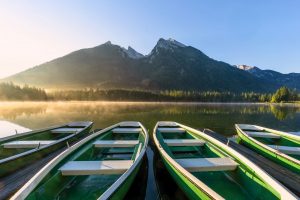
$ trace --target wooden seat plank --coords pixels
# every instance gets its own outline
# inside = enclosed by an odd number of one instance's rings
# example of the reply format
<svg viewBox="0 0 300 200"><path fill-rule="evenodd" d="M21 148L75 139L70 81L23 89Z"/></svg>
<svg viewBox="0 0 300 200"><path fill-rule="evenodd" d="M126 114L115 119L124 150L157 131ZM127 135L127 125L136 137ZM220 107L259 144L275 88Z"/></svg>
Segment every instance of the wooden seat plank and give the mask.
<svg viewBox="0 0 300 200"><path fill-rule="evenodd" d="M243 130L259 131L262 131L262 129L255 126L256 125L242 124L238 124L239 127Z"/></svg>
<svg viewBox="0 0 300 200"><path fill-rule="evenodd" d="M51 130L52 133L75 133L80 131L84 129L82 128L59 128Z"/></svg>
<svg viewBox="0 0 300 200"><path fill-rule="evenodd" d="M120 174L124 173L130 168L134 161L130 160L106 160L104 161L70 161L68 162L59 169L61 172L63 176L69 176L86 175L90 175L111 174Z"/></svg>
<svg viewBox="0 0 300 200"><path fill-rule="evenodd" d="M185 129L181 128L158 128L158 132L159 131L162 133L185 133L186 132Z"/></svg>
<svg viewBox="0 0 300 200"><path fill-rule="evenodd" d="M197 139L164 139L164 142L169 146L203 146L205 143L205 141Z"/></svg>
<svg viewBox="0 0 300 200"><path fill-rule="evenodd" d="M14 141L6 143L3 144L3 147L6 148L37 148L39 146L43 146L48 145L55 142L57 140L35 140L31 141Z"/></svg>
<svg viewBox="0 0 300 200"><path fill-rule="evenodd" d="M280 135L272 134L274 133L264 132L254 132L246 131L244 132L250 136L250 137L265 138L280 139L281 137Z"/></svg>
<svg viewBox="0 0 300 200"><path fill-rule="evenodd" d="M291 134L295 135L300 136L300 132L288 132Z"/></svg>
<svg viewBox="0 0 300 200"><path fill-rule="evenodd" d="M140 123L132 121L128 121L126 122L120 122L119 125L121 127L140 127Z"/></svg>
<svg viewBox="0 0 300 200"><path fill-rule="evenodd" d="M160 127L177 127L178 126L176 122L171 122L166 121L162 122L159 122L158 125Z"/></svg>
<svg viewBox="0 0 300 200"><path fill-rule="evenodd" d="M139 143L139 140L99 140L95 142L94 141L94 146L99 148L104 147L133 147Z"/></svg>
<svg viewBox="0 0 300 200"><path fill-rule="evenodd" d="M115 128L111 131L114 133L139 133L143 130L140 128Z"/></svg>
<svg viewBox="0 0 300 200"><path fill-rule="evenodd" d="M239 164L230 158L190 158L188 159L176 159L174 160L184 168L190 172L213 171L222 171L235 170Z"/></svg>
<svg viewBox="0 0 300 200"><path fill-rule="evenodd" d="M296 147L284 146L270 145L266 145L268 146L283 153L293 155L300 155L300 147Z"/></svg>

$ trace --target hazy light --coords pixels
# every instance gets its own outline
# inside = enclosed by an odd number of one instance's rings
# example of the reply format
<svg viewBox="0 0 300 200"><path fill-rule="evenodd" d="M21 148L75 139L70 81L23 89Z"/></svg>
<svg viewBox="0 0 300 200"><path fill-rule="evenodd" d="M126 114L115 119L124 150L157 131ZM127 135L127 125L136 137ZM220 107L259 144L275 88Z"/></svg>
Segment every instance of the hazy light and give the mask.
<svg viewBox="0 0 300 200"><path fill-rule="evenodd" d="M148 54L160 37L167 38L171 37L185 44L194 46L215 59L224 61L233 64L243 64L254 65L264 68L269 68L284 72L299 72L300 30L300 13L298 9L300 5L299 1L293 1L285 2L277 1L271 4L263 1L240 2L216 1L195 1L185 2L173 0L166 1L156 0L151 1L139 0L128 0L124 1L118 0L108 1L78 0L73 1L63 0L11 0L7 1L0 1L0 78L7 76L64 55L78 49L96 46L110 40L114 43L125 47L129 45L144 54Z"/></svg>

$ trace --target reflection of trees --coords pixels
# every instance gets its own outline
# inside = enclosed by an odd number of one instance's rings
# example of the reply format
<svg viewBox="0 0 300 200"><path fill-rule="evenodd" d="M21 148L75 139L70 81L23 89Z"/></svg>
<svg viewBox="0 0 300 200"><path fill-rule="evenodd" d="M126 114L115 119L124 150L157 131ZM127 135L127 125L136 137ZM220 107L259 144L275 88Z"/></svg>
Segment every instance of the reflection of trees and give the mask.
<svg viewBox="0 0 300 200"><path fill-rule="evenodd" d="M296 113L298 110L298 108L296 107L290 106L292 107L287 106L271 105L270 108L271 111L275 117L279 120L284 120L290 117L291 118L293 118Z"/></svg>
<svg viewBox="0 0 300 200"><path fill-rule="evenodd" d="M241 105L237 104L233 105L223 104L199 104L191 103L193 104L177 103L149 103L127 102L55 102L45 103L23 102L21 103L8 103L0 106L0 117L6 119L15 119L20 116L25 116L29 117L33 115L48 113L48 114L60 116L72 116L76 118L76 116L85 116L88 118L102 117L106 116L117 115L125 116L130 115L139 115L148 113L167 114L175 115L178 114L194 114L199 113L215 115L222 114L256 114L269 113L270 111L270 107L266 105L251 105L243 104ZM285 107L279 108L276 106L271 106L271 112L280 119L284 119L291 109Z"/></svg>
<svg viewBox="0 0 300 200"><path fill-rule="evenodd" d="M33 102L10 103L0 104L0 118L10 121L32 129L45 127L51 125L60 124L72 121L85 121L89 120L95 123L94 128L102 128L124 120L137 120L142 122L151 131L157 121L164 120L171 120L180 122L195 127L204 127L213 129L220 132L224 132L225 128L228 128L228 133L234 133L234 123L248 123L269 125L275 122L271 112L279 119L275 121L282 120L289 116L293 117L296 112L300 112L300 108L294 108L285 106L279 107L266 105L244 104L212 104L180 103L159 103L119 102L41 102L37 103Z"/></svg>

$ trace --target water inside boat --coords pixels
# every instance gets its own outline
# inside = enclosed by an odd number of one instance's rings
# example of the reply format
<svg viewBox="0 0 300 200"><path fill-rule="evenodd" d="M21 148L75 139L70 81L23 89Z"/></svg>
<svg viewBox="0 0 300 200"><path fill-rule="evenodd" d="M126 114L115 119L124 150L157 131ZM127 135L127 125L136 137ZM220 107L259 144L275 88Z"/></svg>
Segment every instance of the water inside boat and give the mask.
<svg viewBox="0 0 300 200"><path fill-rule="evenodd" d="M109 131L91 140L79 148L53 168L47 176L27 198L28 199L98 199L111 185L117 181L124 172L112 172L108 174L84 174L79 175L71 171L70 174L64 175L61 169L68 164L68 162L88 161L102 162L121 161L133 163L138 152L140 146L144 144L145 139L142 133L114 133L113 131ZM94 145L98 142L101 141L101 145L106 145L113 141L126 141L121 144L131 147L98 147ZM138 141L136 145L131 145L130 141ZM82 167L89 167L85 165ZM123 166L117 166L118 168Z"/></svg>
<svg viewBox="0 0 300 200"><path fill-rule="evenodd" d="M278 199L273 193L269 191L268 187L249 170L246 167L241 164L234 170L224 171L211 171L189 172L204 183L224 198L229 199ZM166 152L174 159L206 158L212 158L229 157L225 153L219 150L213 145L210 143L206 142L202 145L192 146L170 146L163 142L169 139L178 139L182 140L191 139L198 139L203 140L200 136L191 132L184 131L183 133L176 133L160 132L158 127L157 137L160 141L160 143ZM173 126L166 128L175 128Z"/></svg>

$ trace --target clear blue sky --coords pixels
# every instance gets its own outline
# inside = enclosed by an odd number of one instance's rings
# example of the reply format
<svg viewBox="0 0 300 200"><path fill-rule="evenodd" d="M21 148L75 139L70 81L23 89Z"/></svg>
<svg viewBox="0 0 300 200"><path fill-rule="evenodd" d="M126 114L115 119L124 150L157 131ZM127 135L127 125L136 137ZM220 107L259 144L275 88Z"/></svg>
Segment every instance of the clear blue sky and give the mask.
<svg viewBox="0 0 300 200"><path fill-rule="evenodd" d="M300 72L300 1L296 0L253 0L249 1L237 0L192 0L188 1L176 0L93 0L11 0L0 2L0 78L61 56L78 49L95 46L110 40L114 43L125 47L129 45L144 54L148 54L160 37L167 38L173 38L185 44L194 46L213 58L233 64L243 64L254 65L266 69L271 69L286 73L291 72Z"/></svg>

